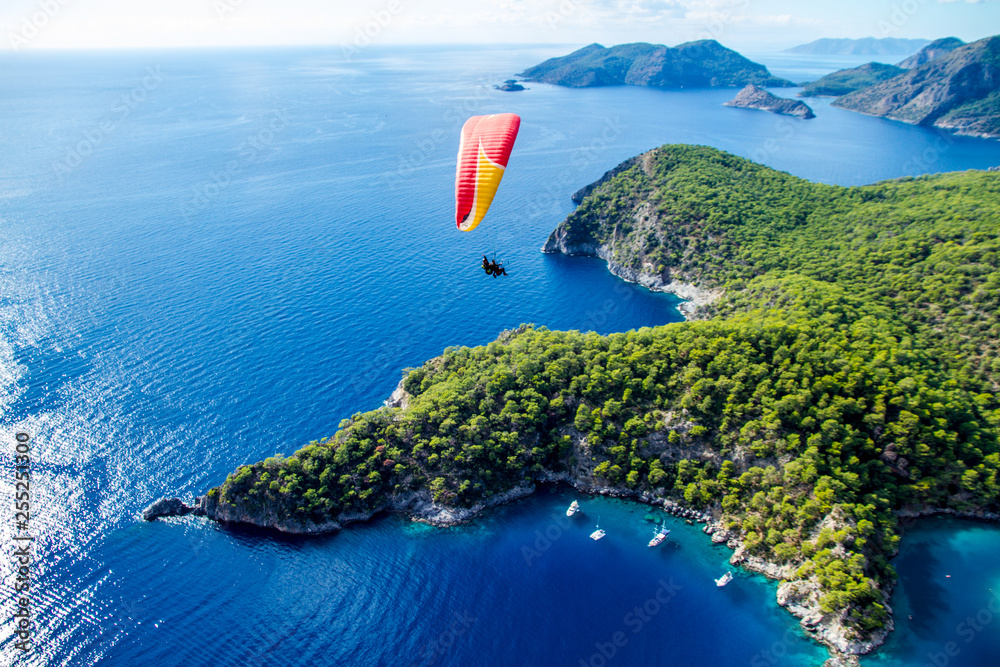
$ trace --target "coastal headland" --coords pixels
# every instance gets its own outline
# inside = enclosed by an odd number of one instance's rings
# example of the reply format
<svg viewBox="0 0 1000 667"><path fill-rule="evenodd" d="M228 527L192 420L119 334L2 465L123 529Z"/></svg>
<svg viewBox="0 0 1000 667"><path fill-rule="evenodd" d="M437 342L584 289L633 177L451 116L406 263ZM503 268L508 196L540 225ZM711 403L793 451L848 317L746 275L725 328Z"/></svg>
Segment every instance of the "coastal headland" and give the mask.
<svg viewBox="0 0 1000 667"><path fill-rule="evenodd" d="M538 484L563 481L583 492L634 498L703 520L712 539L734 548L732 562L781 581L776 599L843 665L879 646L893 627L889 598L896 577L890 560L898 549L901 516L939 512L996 520L998 511L1000 333L1000 174L977 171L900 179L852 189L815 184L720 151L699 146L667 145L628 160L578 195L579 207L550 234L543 251L603 257L612 272L630 281L692 299L686 322L609 335L520 325L484 347L455 347L407 372L385 407L344 419L338 432L284 456L241 467L190 505L172 500L150 508L145 518L189 512L296 533L327 532L390 510L436 525L449 525L533 492Z"/></svg>

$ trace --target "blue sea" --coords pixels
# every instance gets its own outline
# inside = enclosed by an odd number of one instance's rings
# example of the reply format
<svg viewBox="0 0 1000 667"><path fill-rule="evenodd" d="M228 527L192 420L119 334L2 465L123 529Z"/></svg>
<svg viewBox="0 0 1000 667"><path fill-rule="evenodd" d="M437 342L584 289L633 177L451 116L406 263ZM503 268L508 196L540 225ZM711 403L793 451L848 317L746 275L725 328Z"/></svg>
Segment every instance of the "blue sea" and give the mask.
<svg viewBox="0 0 1000 667"><path fill-rule="evenodd" d="M682 521L666 518L672 536L658 549L645 547L660 514L636 503L584 497L557 486L453 529L433 529L389 515L330 536L291 538L189 518L144 523L139 512L162 495L200 495L237 467L333 434L341 418L380 406L403 372L453 345L479 345L522 323L606 333L680 321L676 299L616 280L600 260L540 254L548 233L574 208L569 195L628 157L669 142L712 145L815 181L852 186L907 175L999 165L1000 145L839 110L826 99L809 99L818 117L810 122L722 106L733 90L667 92L635 88L568 89L539 84L514 94L492 86L569 47L370 47L362 49L40 52L0 55L0 448L3 545L0 654L11 665L217 666L240 665L820 665L826 655L774 601L775 583L740 571L726 589L714 586L731 553ZM1000 618L983 619L1000 584L1000 529L987 525L932 520L911 526L898 559L897 630L871 665L988 665L1000 661ZM508 111L522 115L521 132L498 196L485 222L471 234L457 233L453 220L454 165L460 127L469 115ZM18 529L14 510L17 432L30 436L30 521ZM852 62L755 55L778 75L802 82ZM34 636L31 652L18 650L15 612L24 596ZM496 255L511 276L492 280L479 269L482 254ZM19 571L16 536L32 536L28 569ZM586 513L569 523L563 510L576 497ZM596 544L587 537L599 520L608 537ZM957 627L978 613L979 630Z"/></svg>

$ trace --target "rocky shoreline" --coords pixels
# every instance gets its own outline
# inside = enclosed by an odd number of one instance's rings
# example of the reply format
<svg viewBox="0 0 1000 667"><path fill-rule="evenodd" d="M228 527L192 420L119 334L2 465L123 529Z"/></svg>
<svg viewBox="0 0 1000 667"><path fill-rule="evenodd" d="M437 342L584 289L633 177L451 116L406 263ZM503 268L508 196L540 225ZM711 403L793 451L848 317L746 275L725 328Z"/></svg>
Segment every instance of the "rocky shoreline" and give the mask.
<svg viewBox="0 0 1000 667"><path fill-rule="evenodd" d="M535 492L535 485L522 485L467 508L447 507L434 503L428 490L424 489L390 497L387 502L367 512L341 514L327 521L321 522L279 519L271 509L255 510L227 503L220 503L209 494L197 497L189 504L176 497L159 499L142 511L142 519L147 521L176 516L202 516L223 523L242 524L271 529L290 534L319 534L337 532L349 524L367 521L382 512L406 513L410 515L411 520L439 527L453 526L467 522L487 509L529 496Z"/></svg>
<svg viewBox="0 0 1000 667"><path fill-rule="evenodd" d="M983 123L977 119L968 119L952 120L944 118L936 121L933 126L953 133L958 136L986 139L1000 139L1000 132L983 129L979 126Z"/></svg>
<svg viewBox="0 0 1000 667"><path fill-rule="evenodd" d="M970 519L991 522L1000 522L1000 514L983 510L960 511L950 508L939 508L924 505L914 508L904 508L896 512L896 515L905 526L911 521L920 518L939 515L947 515L965 519Z"/></svg>
<svg viewBox="0 0 1000 667"><path fill-rule="evenodd" d="M882 644L891 627L875 641L854 644L843 636L844 627L825 618L818 611L818 596L802 595L812 592L812 588L801 589L802 582L789 582L784 580L793 566L781 566L743 553L745 548L736 535L730 534L715 517L713 511L691 509L671 499L622 487L594 485L565 473L543 471L534 484L522 485L468 508L454 508L435 504L427 490L406 493L392 498L386 504L367 513L343 514L323 523L287 521L280 521L268 511L254 513L228 504L218 504L207 495L196 497L190 505L177 498L163 498L150 505L141 515L144 520L186 515L203 516L222 523L241 524L272 529L291 534L317 534L337 532L351 523L364 522L383 512L408 514L411 521L439 527L450 527L468 522L486 510L524 498L536 492L539 484L566 484L583 494L628 499L661 508L669 514L692 523L704 524L703 531L716 543L724 543L734 551L730 564L782 581L777 594L777 602L800 620L801 626L811 637L831 650L832 657L824 667L844 667L858 665L855 656L870 652Z"/></svg>
<svg viewBox="0 0 1000 667"><path fill-rule="evenodd" d="M606 261L609 272L627 282L637 284L656 292L670 293L684 300L677 308L687 320L701 319L700 311L720 298L723 292L718 289L708 289L670 277L649 272L643 272L621 265L613 259L614 249L608 245L586 244L571 245L566 243L565 235L560 235L561 228L553 232L541 249L543 253L556 253L585 256L598 257Z"/></svg>
<svg viewBox="0 0 1000 667"><path fill-rule="evenodd" d="M890 614L889 624L864 642L849 637L850 631L838 614L824 614L820 604L821 591L819 582L814 578L794 580L793 576L798 564L792 563L781 565L746 553L746 548L739 535L726 530L721 522L710 523L703 529L717 545L724 543L735 552L729 561L732 565L757 573L780 582L776 594L777 603L798 619L804 632L814 640L826 646L832 656L823 667L857 667L859 663L858 656L870 653L883 644L890 632L894 629L891 616L892 610L888 606L889 592L883 590L884 603Z"/></svg>
<svg viewBox="0 0 1000 667"><path fill-rule="evenodd" d="M957 136L993 140L1000 140L1000 132L977 129L977 122L966 119L956 121L942 118L932 122L930 126ZM898 117L865 110L852 108L851 110L863 115L895 121L917 126L923 125L920 121L907 118Z"/></svg>
<svg viewBox="0 0 1000 667"><path fill-rule="evenodd" d="M858 665L858 656L870 653L883 644L893 627L889 602L891 589L883 589L884 603L890 614L889 625L862 642L851 638L849 630L838 614L825 614L820 608L820 586L814 578L794 579L797 563L778 564L747 553L739 533L727 530L720 519L720 509L695 510L662 495L636 491L625 487L596 485L585 466L573 473L542 471L533 482L521 485L467 508L458 508L435 504L428 489L407 492L389 497L386 502L368 512L342 514L323 522L281 519L270 509L253 509L216 501L211 491L188 504L178 498L163 498L151 504L141 515L144 520L186 515L203 516L222 523L245 524L292 534L319 534L339 531L351 523L368 521L377 514L384 512L408 514L410 520L438 527L449 527L467 522L489 509L535 494L539 484L566 484L580 493L627 499L662 508L667 513L692 523L705 524L703 530L715 544L724 544L734 552L729 561L734 566L758 573L780 582L776 594L776 602L800 620L800 625L806 634L829 649L831 656L825 667L853 667ZM1000 523L1000 514L978 510L963 511L927 506L901 508L897 513L904 525L918 518L941 514ZM405 407L408 397L401 383L386 402L389 407ZM839 519L831 514L823 523L836 528Z"/></svg>

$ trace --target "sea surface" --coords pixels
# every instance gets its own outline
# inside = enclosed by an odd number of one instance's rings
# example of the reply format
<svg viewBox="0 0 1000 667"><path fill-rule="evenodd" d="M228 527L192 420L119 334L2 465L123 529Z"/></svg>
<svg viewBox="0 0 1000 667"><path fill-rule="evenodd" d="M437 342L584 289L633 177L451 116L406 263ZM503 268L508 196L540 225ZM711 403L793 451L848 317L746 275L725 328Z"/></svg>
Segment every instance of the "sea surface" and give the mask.
<svg viewBox="0 0 1000 667"><path fill-rule="evenodd" d="M328 537L290 538L187 518L144 523L139 512L161 495L192 497L223 481L234 468L333 434L342 418L380 406L403 372L453 345L482 345L521 323L605 333L680 321L677 299L623 283L597 259L543 255L538 251L550 231L574 208L569 195L630 156L669 142L712 145L812 180L843 185L1000 164L1000 143L966 138L839 110L826 99L809 100L819 117L807 121L724 107L733 90L670 92L625 87L576 90L536 84L516 94L492 86L570 46L365 48L21 53L0 55L0 533L3 537L1 663L15 665L662 665L820 665L825 655L774 602L774 582L740 572L726 589L712 583L727 570L728 549L712 545L697 527L667 517L670 539L656 550L645 547L661 514L639 504L579 496L558 486L451 530L431 529L391 515ZM1000 529L961 522L918 522L902 542L896 631L873 665L932 664L950 640L961 644L947 665L994 665L1000 655L1000 619L992 619L968 643L956 624L988 606L990 590L1000 590ZM486 221L473 233L457 233L453 221L454 164L460 127L470 114L516 111L524 120L503 184ZM31 535L28 599L35 644L27 654L15 647L16 536ZM30 436L30 521L17 529L14 508L16 432ZM844 65L836 61L764 55L777 74L801 82ZM479 267L483 253L503 260L510 277L489 279ZM586 514L568 523L563 510L576 497ZM596 544L587 537L599 520L608 537Z"/></svg>

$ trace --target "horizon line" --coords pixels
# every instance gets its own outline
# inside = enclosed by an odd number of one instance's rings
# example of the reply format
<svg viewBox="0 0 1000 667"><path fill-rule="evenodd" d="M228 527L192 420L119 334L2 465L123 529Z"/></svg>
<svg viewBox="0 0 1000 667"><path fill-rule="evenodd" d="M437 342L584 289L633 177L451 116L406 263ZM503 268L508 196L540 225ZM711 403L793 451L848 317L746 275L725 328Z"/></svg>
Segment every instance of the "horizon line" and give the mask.
<svg viewBox="0 0 1000 667"><path fill-rule="evenodd" d="M359 45L349 42L220 44L212 43L193 45L189 44L64 46L52 45L15 48L0 45L0 54L22 55L27 53L56 52L111 52L168 50L172 51L193 50L290 49L300 48L305 49L355 49L360 50L401 47L463 47L477 46L485 48L494 47L567 47L597 44L603 46L614 46L630 44L653 44L669 46L661 43L640 40L611 43L591 40L543 42L536 41L516 42L484 42L480 41L430 42L396 42ZM787 40L771 42L746 42L744 46L728 47L734 50L760 47L766 45L776 49ZM722 41L712 38L682 41L672 47L702 41L714 41L726 47ZM790 48L813 43L818 39L811 42L801 42L780 48ZM935 41L927 38L891 38L896 39ZM823 39L872 39L872 37L858 38L818 38Z"/></svg>

